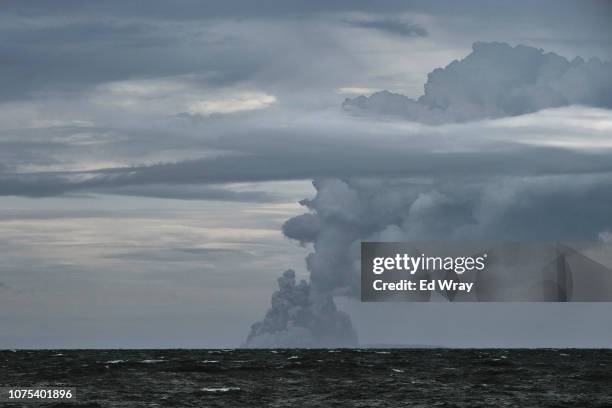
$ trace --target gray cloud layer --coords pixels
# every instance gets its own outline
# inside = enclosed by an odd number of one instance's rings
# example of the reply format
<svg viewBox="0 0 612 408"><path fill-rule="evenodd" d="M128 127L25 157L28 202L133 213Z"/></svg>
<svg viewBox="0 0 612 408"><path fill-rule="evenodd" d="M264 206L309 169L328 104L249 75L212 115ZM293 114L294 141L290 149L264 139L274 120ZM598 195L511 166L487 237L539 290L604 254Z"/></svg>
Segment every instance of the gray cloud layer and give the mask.
<svg viewBox="0 0 612 408"><path fill-rule="evenodd" d="M243 121L246 131L225 132L219 137L207 140L209 146L218 150L238 151L242 153L194 160L130 167L118 167L92 171L20 173L0 173L0 195L50 196L82 191L193 199L199 197L258 200L267 198L260 194L222 192L223 187L194 187L202 184L278 180L293 180L326 177L400 177L404 176L449 177L464 175L479 177L485 168L488 175L525 175L599 173L611 172L610 150L612 146L607 137L612 115L608 111L572 108L542 112L505 120L432 127L392 122L365 121L340 115L306 117L289 126L271 124L267 121Z"/></svg>
<svg viewBox="0 0 612 408"><path fill-rule="evenodd" d="M408 37L423 37L427 36L427 30L419 25L412 23L408 23L396 20L388 19L384 19L380 20L371 20L350 22L349 24L354 27L373 29L391 34Z"/></svg>

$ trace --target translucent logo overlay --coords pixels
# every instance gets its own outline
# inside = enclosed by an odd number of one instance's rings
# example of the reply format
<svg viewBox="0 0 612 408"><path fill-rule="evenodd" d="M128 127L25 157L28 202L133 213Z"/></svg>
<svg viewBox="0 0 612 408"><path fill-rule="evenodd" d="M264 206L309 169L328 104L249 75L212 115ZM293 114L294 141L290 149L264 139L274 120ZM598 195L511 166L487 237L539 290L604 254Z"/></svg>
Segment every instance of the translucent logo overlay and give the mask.
<svg viewBox="0 0 612 408"><path fill-rule="evenodd" d="M612 302L612 244L596 242L557 243L541 242L362 242L361 247L361 298L364 302L399 301L433 302L437 301L468 302Z"/></svg>

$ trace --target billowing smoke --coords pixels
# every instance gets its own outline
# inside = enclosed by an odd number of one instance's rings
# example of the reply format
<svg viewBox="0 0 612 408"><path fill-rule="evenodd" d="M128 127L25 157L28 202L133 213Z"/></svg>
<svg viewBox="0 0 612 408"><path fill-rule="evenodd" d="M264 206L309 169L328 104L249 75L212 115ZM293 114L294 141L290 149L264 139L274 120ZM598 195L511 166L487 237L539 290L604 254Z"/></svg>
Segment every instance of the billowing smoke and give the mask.
<svg viewBox="0 0 612 408"><path fill-rule="evenodd" d="M362 96L344 101L343 107L351 112L389 115L426 123L442 123L520 115L547 108L566 106L574 104L608 108L612 106L612 63L593 58L587 61L579 57L571 61L559 55L531 47L520 45L513 47L504 43L488 43L478 42L473 45L473 51L464 59L452 62L444 68L438 68L429 73L423 95L416 100L387 91L378 92L368 97Z"/></svg>
<svg viewBox="0 0 612 408"><path fill-rule="evenodd" d="M335 309L333 297L338 295L358 297L360 280L359 262L361 241L459 240L464 239L510 241L543 240L595 240L612 227L612 175L567 175L563 176L505 177L437 180L417 179L387 179L318 180L313 183L317 193L315 197L301 202L310 212L286 221L283 230L285 235L302 243L312 244L313 250L306 260L310 276L310 284L303 281L296 285L294 271L287 271L279 280L279 290L273 295L271 307L264 320L253 325L247 346L304 347L352 345L356 338L347 316Z"/></svg>
<svg viewBox="0 0 612 408"><path fill-rule="evenodd" d="M319 347L351 347L357 344L356 334L352 327L349 316L342 312L337 310L331 293L318 292L304 280L296 284L294 270L286 270L278 280L279 290L272 295L271 306L262 321L252 325L251 332L247 338L246 347L300 347L304 348Z"/></svg>

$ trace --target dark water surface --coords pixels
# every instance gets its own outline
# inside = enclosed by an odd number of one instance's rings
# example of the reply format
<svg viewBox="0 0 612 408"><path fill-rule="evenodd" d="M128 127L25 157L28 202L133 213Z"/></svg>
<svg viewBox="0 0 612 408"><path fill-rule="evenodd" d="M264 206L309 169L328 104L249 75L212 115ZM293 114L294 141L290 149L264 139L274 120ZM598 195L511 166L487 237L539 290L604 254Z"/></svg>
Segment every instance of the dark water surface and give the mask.
<svg viewBox="0 0 612 408"><path fill-rule="evenodd" d="M76 403L4 403L6 407L242 407L432 407L612 407L612 350L476 350L428 349L357 350L150 350L0 351L0 386L72 386L78 389Z"/></svg>

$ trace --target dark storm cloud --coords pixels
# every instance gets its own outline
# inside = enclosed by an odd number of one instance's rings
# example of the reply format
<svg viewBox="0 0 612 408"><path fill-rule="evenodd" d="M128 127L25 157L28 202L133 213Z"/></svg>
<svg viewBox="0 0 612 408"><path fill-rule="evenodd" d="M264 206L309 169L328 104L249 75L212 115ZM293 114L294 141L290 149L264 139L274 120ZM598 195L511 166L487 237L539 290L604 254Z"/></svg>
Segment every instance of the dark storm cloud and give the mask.
<svg viewBox="0 0 612 408"><path fill-rule="evenodd" d="M382 20L357 21L348 23L352 26L355 27L377 30L391 34L408 37L422 37L427 36L427 30L419 25L411 23L407 23L400 21L388 19Z"/></svg>

